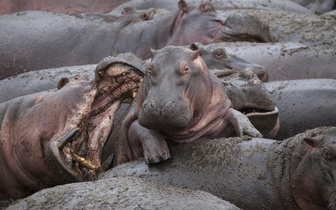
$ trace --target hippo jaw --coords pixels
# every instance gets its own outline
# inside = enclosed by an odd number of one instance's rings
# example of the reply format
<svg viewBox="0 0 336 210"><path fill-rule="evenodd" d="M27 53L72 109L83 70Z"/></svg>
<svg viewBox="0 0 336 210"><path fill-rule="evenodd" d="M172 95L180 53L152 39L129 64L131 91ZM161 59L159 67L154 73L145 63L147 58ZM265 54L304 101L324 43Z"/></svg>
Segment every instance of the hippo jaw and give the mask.
<svg viewBox="0 0 336 210"><path fill-rule="evenodd" d="M81 108L78 113L73 113L75 115L65 127L61 134L55 137L49 144L45 151L46 158L50 167L67 182L94 180L97 176L108 168L101 161L102 151L109 134L111 131L115 112L123 102L128 102L135 97L143 77L143 73L137 69L131 66L119 63L114 63L104 69L98 71L100 76L96 75L92 90L85 95Z"/></svg>

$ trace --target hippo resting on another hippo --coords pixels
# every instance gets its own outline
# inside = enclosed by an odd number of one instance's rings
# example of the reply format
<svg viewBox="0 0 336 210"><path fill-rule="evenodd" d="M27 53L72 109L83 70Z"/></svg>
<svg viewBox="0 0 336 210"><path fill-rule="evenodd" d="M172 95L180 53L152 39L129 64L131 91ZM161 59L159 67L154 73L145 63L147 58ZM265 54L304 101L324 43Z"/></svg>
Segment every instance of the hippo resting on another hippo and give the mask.
<svg viewBox="0 0 336 210"><path fill-rule="evenodd" d="M115 112L122 103L129 101L137 90L143 76L144 63L132 54L122 54L115 57L109 57L101 62L97 67L94 81L88 81L84 76L76 75L70 83L65 85L68 79L61 79L59 86L60 90L50 92L46 91L14 99L0 105L0 120L1 124L0 137L0 173L2 177L0 189L0 195L17 198L26 196L34 192L50 186L76 181L91 180L106 167L101 162L102 148L110 132Z"/></svg>
<svg viewBox="0 0 336 210"><path fill-rule="evenodd" d="M324 127L314 129L285 140L283 142L256 138L247 141L240 138L218 139L207 141L198 141L170 147L172 158L162 163L148 166L142 160L126 163L112 169L101 175L100 179L126 175L139 177L158 181L175 186L191 189L201 189L230 202L243 209L326 209L334 210L336 207L336 127Z"/></svg>
<svg viewBox="0 0 336 210"><path fill-rule="evenodd" d="M256 130L245 115L238 111L233 109L230 101L223 90L221 82L212 72L208 70L203 60L199 55L200 49L194 51L180 47L169 46L160 50L152 51L152 58L138 92L136 103L129 111L122 123L120 129L115 129L118 134L114 135L112 132L112 137L118 136L119 140L108 141L107 145L112 145L104 147L109 151L104 151L104 156L110 153L117 154L115 163L119 164L131 160L144 156L147 163L156 163L169 158L170 156L166 141L168 139L178 143L187 143L198 139L224 137L235 135L242 136L244 133L252 136L261 136L258 130ZM125 144L117 144L122 141Z"/></svg>
<svg viewBox="0 0 336 210"><path fill-rule="evenodd" d="M213 51L216 49L225 48L231 58L238 57L243 58L252 63L257 63L267 69L268 75L268 81L281 80L311 79L316 78L321 78L336 79L336 50L312 45L294 42L276 43L260 43L258 44L242 42L236 42L234 43L215 43L202 46L205 51Z"/></svg>
<svg viewBox="0 0 336 210"><path fill-rule="evenodd" d="M226 41L247 41L267 42L271 41L268 26L258 20L255 16L242 13L235 14L217 11L210 2L203 2L195 8L180 0L179 8L159 18L147 21L135 22L125 18L110 20L107 16L89 15L74 15L56 14L44 12L26 12L0 16L0 40L5 40L0 43L0 79L23 72L34 70L56 67L97 63L112 51L116 53L125 52L132 52L142 58L150 58L150 47L154 49L162 48L167 45L187 45L197 41L205 44Z"/></svg>

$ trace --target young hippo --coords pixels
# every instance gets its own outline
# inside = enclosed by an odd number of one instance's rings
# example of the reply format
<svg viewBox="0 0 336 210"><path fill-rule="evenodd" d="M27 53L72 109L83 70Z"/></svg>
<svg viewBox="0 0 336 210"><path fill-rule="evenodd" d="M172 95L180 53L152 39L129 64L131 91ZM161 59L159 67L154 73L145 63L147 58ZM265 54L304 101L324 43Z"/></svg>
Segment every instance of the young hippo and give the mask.
<svg viewBox="0 0 336 210"><path fill-rule="evenodd" d="M67 78L61 79L57 91L46 91L20 97L7 102L0 104L0 172L1 176L0 185L0 198L7 197L20 198L47 187L77 181L93 180L105 167L101 160L102 149L111 130L115 113L121 103L129 101L137 90L143 75L143 62L132 54L122 54L107 57L97 66L94 81L89 81L85 76L77 75L67 85Z"/></svg>
<svg viewBox="0 0 336 210"><path fill-rule="evenodd" d="M128 142L129 149L118 157L115 165L144 156L147 164L159 162L170 158L169 150L165 140L168 139L178 143L186 143L191 142L197 139L206 138L226 137L230 136L247 134L256 137L261 136L260 132L252 125L247 117L240 112L232 108L232 104L223 90L221 81L209 70L200 55L200 50L193 51L186 48L169 46L157 51L152 50L152 58L138 92L136 104L124 120L121 130L123 139Z"/></svg>

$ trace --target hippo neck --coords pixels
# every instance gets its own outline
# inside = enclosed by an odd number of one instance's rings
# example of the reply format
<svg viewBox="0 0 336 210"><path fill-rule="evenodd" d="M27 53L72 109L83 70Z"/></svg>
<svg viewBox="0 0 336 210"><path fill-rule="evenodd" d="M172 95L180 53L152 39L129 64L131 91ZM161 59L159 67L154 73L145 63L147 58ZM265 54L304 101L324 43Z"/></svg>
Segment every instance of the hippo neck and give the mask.
<svg viewBox="0 0 336 210"><path fill-rule="evenodd" d="M271 171L271 177L273 185L271 186L278 195L279 199L281 198L282 202L287 204L286 206L298 207L293 197L291 187L291 181L292 169L298 167L300 161L295 153L298 150L302 150L301 144L302 138L293 137L283 141L272 148L268 156L268 163L267 161L268 166Z"/></svg>

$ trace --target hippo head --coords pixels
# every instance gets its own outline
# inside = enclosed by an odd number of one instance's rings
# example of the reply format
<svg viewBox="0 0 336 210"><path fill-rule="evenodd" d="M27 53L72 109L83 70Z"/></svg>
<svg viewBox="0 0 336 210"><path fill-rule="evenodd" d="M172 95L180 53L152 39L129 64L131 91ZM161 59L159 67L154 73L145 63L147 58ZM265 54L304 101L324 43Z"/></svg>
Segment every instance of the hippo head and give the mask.
<svg viewBox="0 0 336 210"><path fill-rule="evenodd" d="M205 46L198 42L197 42L190 45L190 49L194 50L201 49L201 56L204 60L209 70L213 70L215 72L216 76L220 78L220 77L225 76L226 71L224 72L220 69L235 69L240 71L244 71L248 69L255 73L262 82L268 82L268 73L265 67L259 65L248 61L234 55L228 54L224 47L217 47L216 44L210 45Z"/></svg>
<svg viewBox="0 0 336 210"><path fill-rule="evenodd" d="M138 10L134 8L131 4L125 3L127 4L122 4L122 5L116 8L107 15L111 15L119 17L123 17L128 18L136 22L137 21L143 21L152 20L155 14L155 9L151 8L152 9L142 10Z"/></svg>
<svg viewBox="0 0 336 210"><path fill-rule="evenodd" d="M212 93L212 83L210 79L208 71L203 60L199 55L200 51L194 51L187 49L169 46L157 51L152 51L152 59L148 66L145 76L141 85L137 99L137 111L139 114L138 120L139 124L149 129L168 131L177 131L183 129L190 124L191 120L197 116L210 100Z"/></svg>
<svg viewBox="0 0 336 210"><path fill-rule="evenodd" d="M328 128L324 127L317 132L312 134L304 139L299 146L297 146L293 154L293 158L290 169L290 183L292 194L298 206L302 209L336 209L336 133L336 128L332 127Z"/></svg>
<svg viewBox="0 0 336 210"><path fill-rule="evenodd" d="M262 67L244 60L238 57L233 57L226 53L225 49L221 48L210 48L204 49L200 43L196 43L189 46L193 50L200 49L201 56L205 61L209 69L213 71L218 78L222 81L223 87L233 106L233 108L238 110L246 115L252 123L265 137L270 138L274 137L276 135L279 128L278 110L275 105L266 87L259 78L267 80L268 76L267 71Z"/></svg>
<svg viewBox="0 0 336 210"><path fill-rule="evenodd" d="M100 172L104 171L104 163L101 163L101 157L103 148L108 136L111 131L114 115L121 103L128 102L135 97L143 76L145 67L142 61L132 54L127 53L114 56L110 56L101 61L96 67L94 81L89 81L80 75L76 76L67 84L65 79L61 80L58 87L59 89L52 98L54 104L59 104L57 108L64 111L59 114L63 126L61 131L56 130L54 135L45 147L45 154L47 163L50 168L67 182L90 180L94 179Z"/></svg>
<svg viewBox="0 0 336 210"><path fill-rule="evenodd" d="M184 0L180 0L178 4L180 11L180 15L175 20L175 26L173 29L173 35L167 45L182 45L191 44L195 42L201 42L202 44L206 44L227 41L241 41L264 42L271 42L271 37L268 26L262 22L255 16L247 14L237 14L225 11L216 11L214 5L210 2L203 2L196 7L188 5Z"/></svg>

